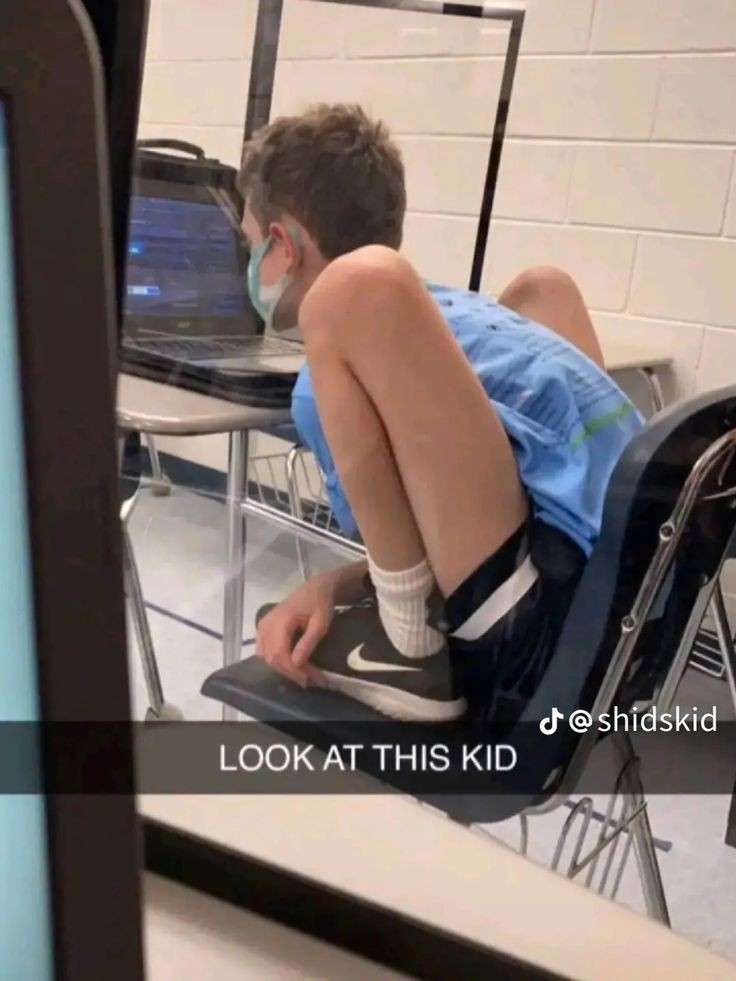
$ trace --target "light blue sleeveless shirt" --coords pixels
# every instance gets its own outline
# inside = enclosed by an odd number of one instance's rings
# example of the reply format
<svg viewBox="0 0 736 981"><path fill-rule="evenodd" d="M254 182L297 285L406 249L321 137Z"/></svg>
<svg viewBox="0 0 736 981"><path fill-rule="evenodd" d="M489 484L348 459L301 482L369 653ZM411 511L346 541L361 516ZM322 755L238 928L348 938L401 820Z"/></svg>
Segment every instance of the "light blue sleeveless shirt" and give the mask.
<svg viewBox="0 0 736 981"><path fill-rule="evenodd" d="M546 327L522 317L488 297L467 291L432 285L427 286L495 408L511 442L522 481L530 497L534 516L565 532L589 555L600 531L603 502L610 475L624 447L645 424L640 413L612 379L577 348ZM337 519L346 534L354 534L357 526L341 484L319 419L308 367L303 367L292 394L292 415L301 439L314 452L325 475L327 491Z"/></svg>

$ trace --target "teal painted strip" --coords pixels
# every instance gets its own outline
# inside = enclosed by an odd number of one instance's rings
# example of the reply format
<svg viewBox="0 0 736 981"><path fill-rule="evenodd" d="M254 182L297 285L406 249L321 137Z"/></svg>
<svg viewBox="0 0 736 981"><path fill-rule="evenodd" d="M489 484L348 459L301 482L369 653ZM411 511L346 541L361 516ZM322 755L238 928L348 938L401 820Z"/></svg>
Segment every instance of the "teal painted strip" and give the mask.
<svg viewBox="0 0 736 981"><path fill-rule="evenodd" d="M3 105L0 99L0 472L3 476L0 492L0 699L0 721L37 721L39 712L30 543L24 459L24 447L14 281L14 261L10 206L8 157ZM0 866L3 882L0 897L0 978L44 980L53 978L52 938L47 851L45 799L39 795L10 795L0 797ZM22 765L29 768L40 767L40 754L31 752Z"/></svg>

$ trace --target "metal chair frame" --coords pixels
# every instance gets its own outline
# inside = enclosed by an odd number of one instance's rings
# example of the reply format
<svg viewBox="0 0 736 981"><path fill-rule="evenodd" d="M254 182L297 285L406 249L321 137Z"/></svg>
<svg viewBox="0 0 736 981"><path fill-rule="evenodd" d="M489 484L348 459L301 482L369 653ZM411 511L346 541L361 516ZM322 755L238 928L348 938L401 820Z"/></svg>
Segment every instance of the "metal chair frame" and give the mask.
<svg viewBox="0 0 736 981"><path fill-rule="evenodd" d="M630 611L621 620L621 634L591 711L593 719L610 712L633 656L641 631L670 567L690 516L699 502L717 497L731 497L730 506L736 506L736 486L710 495L700 496L705 480L720 463L719 486L736 450L736 429L726 433L710 445L694 464L681 490L670 516L659 528L659 540ZM616 733L614 738L622 763L601 836L591 852L581 859L580 852L590 821L588 814L568 868L568 875L572 878L590 863L589 884L600 852L624 831L629 834L622 861L614 879L614 896L619 883L632 838L634 845L648 914L668 924L669 917L636 758L627 733ZM652 702L660 711L669 711L686 668L693 639L708 604L712 601L719 635L725 652L729 685L736 705L736 652L729 630L719 580L720 564L714 575L702 584L700 593L692 609L671 666ZM551 811L568 799L579 779L596 742L596 732L590 729L580 740L562 776L556 793L544 803L525 809L526 815ZM587 813L593 806L583 797L563 826L553 864L556 868L576 813ZM613 804L620 794L624 801L620 818L608 835ZM610 858L599 891L604 891L608 877Z"/></svg>

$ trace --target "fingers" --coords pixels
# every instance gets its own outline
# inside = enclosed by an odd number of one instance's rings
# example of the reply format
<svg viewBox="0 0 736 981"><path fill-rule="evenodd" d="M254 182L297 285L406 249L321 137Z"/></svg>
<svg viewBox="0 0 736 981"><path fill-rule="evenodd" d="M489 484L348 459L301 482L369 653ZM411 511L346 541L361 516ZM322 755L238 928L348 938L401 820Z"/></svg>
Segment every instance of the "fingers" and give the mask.
<svg viewBox="0 0 736 981"><path fill-rule="evenodd" d="M292 663L298 668L303 668L310 659L315 648L327 633L329 628L329 618L321 612L315 612L310 618L302 635L294 647L292 655Z"/></svg>
<svg viewBox="0 0 736 981"><path fill-rule="evenodd" d="M273 669L302 687L306 687L308 680L307 673L301 668L295 665L292 660L292 653L294 646L294 639L301 626L292 618L286 618L282 615L271 619L271 614L268 614L259 625L256 640L256 654L264 659Z"/></svg>
<svg viewBox="0 0 736 981"><path fill-rule="evenodd" d="M322 687L326 687L326 681L321 671L308 663L304 667L309 683Z"/></svg>

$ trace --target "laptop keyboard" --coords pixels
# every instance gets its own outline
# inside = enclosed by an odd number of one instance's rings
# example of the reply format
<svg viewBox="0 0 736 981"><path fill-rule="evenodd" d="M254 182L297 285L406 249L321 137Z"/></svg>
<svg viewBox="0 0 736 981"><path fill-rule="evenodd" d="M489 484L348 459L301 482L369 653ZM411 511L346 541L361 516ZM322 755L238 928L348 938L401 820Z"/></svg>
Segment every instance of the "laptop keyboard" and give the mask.
<svg viewBox="0 0 736 981"><path fill-rule="evenodd" d="M137 350L153 354L164 355L178 361L191 361L214 360L254 355L274 356L283 355L293 355L301 353L301 347L296 342L270 336L266 336L236 339L198 338L181 339L177 338L160 338L148 340L138 340L131 346Z"/></svg>

